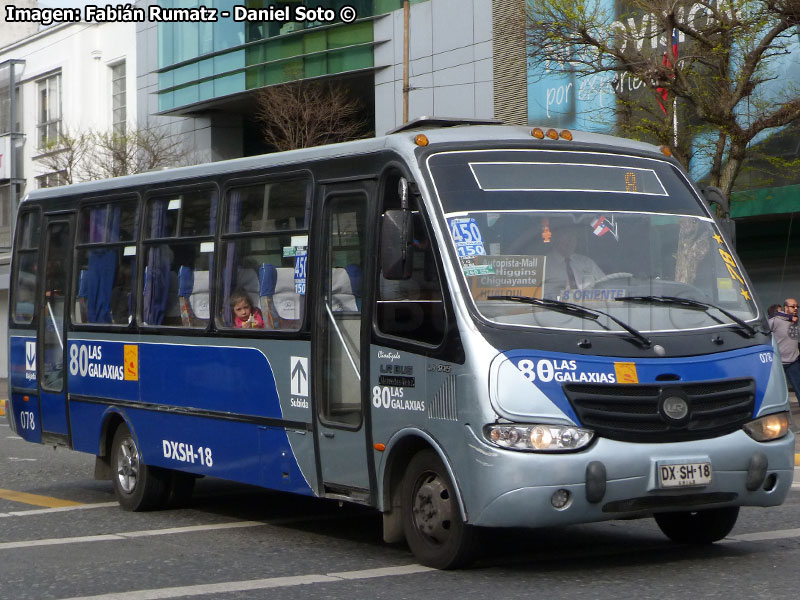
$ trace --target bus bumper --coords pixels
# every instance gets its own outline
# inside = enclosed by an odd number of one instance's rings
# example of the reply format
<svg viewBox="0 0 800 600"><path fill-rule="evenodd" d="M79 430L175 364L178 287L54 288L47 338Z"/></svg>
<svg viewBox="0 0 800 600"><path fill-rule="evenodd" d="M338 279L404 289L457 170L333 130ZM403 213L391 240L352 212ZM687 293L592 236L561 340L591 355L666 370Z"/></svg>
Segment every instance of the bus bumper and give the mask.
<svg viewBox="0 0 800 600"><path fill-rule="evenodd" d="M470 431L473 468L482 471L471 481L481 481L480 489L464 490L467 519L472 525L492 527L539 527L593 522L620 518L645 517L657 512L688 511L727 506L773 506L781 504L790 490L794 472L794 435L791 431L783 438L766 443L758 443L741 430L718 438L681 443L659 444L638 444L599 439L586 451L572 454L527 453L494 448L481 441ZM703 486L660 489L657 472L660 464L709 462L712 469L711 483ZM559 509L554 506L553 497L557 491L563 502L563 490L569 493L567 503Z"/></svg>

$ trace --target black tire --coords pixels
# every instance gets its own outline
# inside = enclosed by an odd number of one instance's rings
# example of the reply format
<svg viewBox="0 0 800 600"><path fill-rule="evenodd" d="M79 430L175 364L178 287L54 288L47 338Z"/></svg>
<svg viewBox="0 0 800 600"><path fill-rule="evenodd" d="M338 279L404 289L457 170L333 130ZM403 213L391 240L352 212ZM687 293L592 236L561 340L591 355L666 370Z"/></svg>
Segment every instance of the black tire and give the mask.
<svg viewBox="0 0 800 600"><path fill-rule="evenodd" d="M169 472L163 469L148 466L142 462L141 455L135 440L127 426L121 424L116 431L112 443L111 453L112 483L117 500L124 510L133 511L142 511L151 510L163 507L169 494Z"/></svg>
<svg viewBox="0 0 800 600"><path fill-rule="evenodd" d="M196 480L196 476L181 471L171 470L170 475L168 499L165 505L169 508L184 508L190 504Z"/></svg>
<svg viewBox="0 0 800 600"><path fill-rule="evenodd" d="M421 564L438 569L450 569L466 566L473 558L474 542L474 529L463 521L454 486L441 460L433 450L427 449L415 454L407 468L401 486L401 507L404 533L409 547Z"/></svg>
<svg viewBox="0 0 800 600"><path fill-rule="evenodd" d="M734 527L738 517L739 507L726 507L722 508L707 509L694 512L679 512L654 514L655 520L662 532L674 542L690 544L710 544L726 537Z"/></svg>

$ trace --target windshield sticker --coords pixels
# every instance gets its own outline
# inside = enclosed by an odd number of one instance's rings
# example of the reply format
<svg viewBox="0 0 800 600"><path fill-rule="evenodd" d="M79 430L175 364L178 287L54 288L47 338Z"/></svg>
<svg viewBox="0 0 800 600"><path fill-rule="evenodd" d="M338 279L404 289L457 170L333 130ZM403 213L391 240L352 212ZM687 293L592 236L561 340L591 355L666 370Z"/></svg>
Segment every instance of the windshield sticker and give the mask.
<svg viewBox="0 0 800 600"><path fill-rule="evenodd" d="M722 247L718 247L718 251L725 264L731 278L733 280L739 283L740 287L739 294L743 296L745 300L751 300L751 297L747 288L744 280L739 271L739 269L732 255ZM719 234L714 234L713 239L717 242L719 246L723 246L723 240Z"/></svg>
<svg viewBox="0 0 800 600"><path fill-rule="evenodd" d="M469 281L470 290L473 297L476 301L486 300L488 296L523 296L537 298L542 298L542 286L545 268L545 256L537 255L505 255L503 256L487 256L475 257L470 267L462 265L466 274L468 269L487 269L486 272L476 273Z"/></svg>
<svg viewBox="0 0 800 600"><path fill-rule="evenodd" d="M566 289L561 293L560 298L565 301L572 302L604 302L625 296L629 293L624 289L602 289L572 290Z"/></svg>
<svg viewBox="0 0 800 600"><path fill-rule="evenodd" d="M449 218L449 226L456 248L459 257L482 255L486 255L483 239L476 219L472 217L462 218Z"/></svg>
<svg viewBox="0 0 800 600"><path fill-rule="evenodd" d="M468 277L475 277L483 275L489 275L495 273L493 266L489 264L476 265L471 261L464 263L462 266L464 275Z"/></svg>
<svg viewBox="0 0 800 600"><path fill-rule="evenodd" d="M294 278L295 286L295 292L299 295L305 295L306 291L307 259L307 252L306 248L298 248L297 254L295 256Z"/></svg>
<svg viewBox="0 0 800 600"><path fill-rule="evenodd" d="M591 223L594 235L600 237L609 234L617 241L619 241L617 230L617 225L613 216L609 218L602 215L595 218Z"/></svg>

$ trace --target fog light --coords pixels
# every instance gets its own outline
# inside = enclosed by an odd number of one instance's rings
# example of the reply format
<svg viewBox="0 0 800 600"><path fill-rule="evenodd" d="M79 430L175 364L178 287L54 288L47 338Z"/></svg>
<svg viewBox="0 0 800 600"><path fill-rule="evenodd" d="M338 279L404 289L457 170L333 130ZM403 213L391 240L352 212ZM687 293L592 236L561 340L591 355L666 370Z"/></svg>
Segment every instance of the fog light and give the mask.
<svg viewBox="0 0 800 600"><path fill-rule="evenodd" d="M571 494L568 490L560 489L553 493L551 499L551 503L554 508L558 509L562 509L568 505L571 499Z"/></svg>

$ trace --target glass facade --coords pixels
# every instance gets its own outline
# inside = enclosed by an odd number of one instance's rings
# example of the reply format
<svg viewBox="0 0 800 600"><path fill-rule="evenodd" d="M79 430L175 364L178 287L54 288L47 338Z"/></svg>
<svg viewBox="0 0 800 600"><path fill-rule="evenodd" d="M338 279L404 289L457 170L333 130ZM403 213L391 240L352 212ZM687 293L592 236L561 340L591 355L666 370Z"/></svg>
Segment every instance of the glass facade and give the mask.
<svg viewBox="0 0 800 600"><path fill-rule="evenodd" d="M272 20L235 22L233 18L222 18L210 23L160 23L158 27L159 63L159 111L168 112L199 103L261 87L302 79L369 69L374 66L372 17L402 8L403 0L322 0L312 3L293 1L249 0L243 4L250 10L273 10L279 15L294 15L293 7L316 7L333 10L336 18L330 22L308 20L301 22L279 17ZM187 2L183 0L162 0L159 4L166 8L199 6L200 4L233 13L234 7L243 5L235 0L214 0L210 2ZM357 17L356 22L344 23L338 19L339 11L346 6L354 7Z"/></svg>

